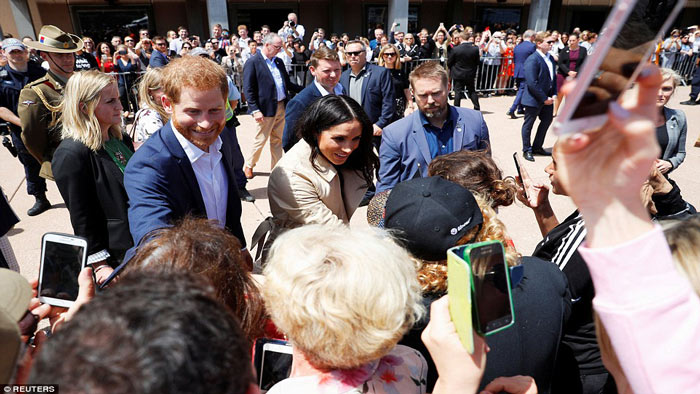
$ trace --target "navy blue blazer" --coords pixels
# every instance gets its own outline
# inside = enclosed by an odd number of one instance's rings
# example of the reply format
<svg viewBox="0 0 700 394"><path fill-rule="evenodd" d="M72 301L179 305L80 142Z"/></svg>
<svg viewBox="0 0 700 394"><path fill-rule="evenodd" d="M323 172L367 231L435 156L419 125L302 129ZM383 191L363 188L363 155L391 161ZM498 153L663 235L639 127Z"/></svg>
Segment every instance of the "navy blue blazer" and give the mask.
<svg viewBox="0 0 700 394"><path fill-rule="evenodd" d="M362 106L369 117L371 122L382 129L391 123L395 109L394 90L392 76L390 70L382 67L367 63L365 72L369 75L363 79L362 92ZM340 83L348 95L350 91L349 86L351 69L349 68L341 74Z"/></svg>
<svg viewBox="0 0 700 394"><path fill-rule="evenodd" d="M413 178L418 171L421 177L428 177L428 166L432 159L424 129L418 111L414 111L412 114L393 123L383 130L379 154L380 165L377 192L392 189L397 183ZM454 107L457 111L458 117L453 135L453 151L466 150L477 150L488 149L490 145L488 128L481 113L471 109Z"/></svg>
<svg viewBox="0 0 700 394"><path fill-rule="evenodd" d="M251 114L256 111L261 111L264 117L272 117L276 114L278 100L276 86L272 75L266 63L261 51L259 51L245 62L243 73L243 87L246 100L248 104L248 113ZM290 81L290 80L282 59L275 56L273 60L280 72L284 83L285 99L285 104L290 98L290 92L300 92L303 88Z"/></svg>
<svg viewBox="0 0 700 394"><path fill-rule="evenodd" d="M525 78L523 67L527 59L531 54L535 52L536 48L535 44L529 41L524 41L519 44L513 49L514 73L514 78Z"/></svg>
<svg viewBox="0 0 700 394"><path fill-rule="evenodd" d="M321 92L320 92L313 82L305 88L291 100L287 104L285 115L285 123L283 135L283 148L285 152L292 148L299 139L295 134L294 128L298 119L299 119L306 108L314 101L322 96Z"/></svg>
<svg viewBox="0 0 700 394"><path fill-rule="evenodd" d="M556 69L557 63L550 54L546 54L552 63L555 74L553 79L546 62L538 52L535 52L526 60L524 68L526 89L524 90L521 103L525 106L534 107L538 107L542 106L547 98L556 95L557 90L556 85Z"/></svg>
<svg viewBox="0 0 700 394"><path fill-rule="evenodd" d="M153 68L162 67L166 66L169 62L167 56L163 54L159 51L158 50L154 50L151 55L151 57L149 61L149 67Z"/></svg>
<svg viewBox="0 0 700 394"><path fill-rule="evenodd" d="M175 135L170 121L145 142L129 161L124 172L124 184L129 200L128 216L130 229L134 244L138 246L142 238L154 230L171 226L178 220L188 215L206 218L206 210L195 174L187 156ZM221 133L223 162L228 179L228 199L225 228L238 238L244 247L246 243L240 221L241 211L241 203L239 197L233 167L233 149L232 134L225 130ZM133 249L126 253L128 258L132 256Z"/></svg>

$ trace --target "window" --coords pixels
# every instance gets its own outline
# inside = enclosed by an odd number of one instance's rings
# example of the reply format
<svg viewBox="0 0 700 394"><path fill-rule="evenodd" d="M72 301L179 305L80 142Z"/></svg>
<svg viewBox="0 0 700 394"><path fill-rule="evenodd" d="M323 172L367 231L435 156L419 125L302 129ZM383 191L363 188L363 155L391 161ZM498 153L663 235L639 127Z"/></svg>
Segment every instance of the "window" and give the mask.
<svg viewBox="0 0 700 394"><path fill-rule="evenodd" d="M365 10L366 14L365 20L366 22L365 35L371 39L375 38L373 31L376 25L380 24L384 26L387 33L391 25L391 24L388 20L389 14L387 5L372 5L370 6L366 6ZM408 20L408 27L404 26L400 26L396 29L399 31L415 33L419 31L418 17L419 11L419 6L413 6L409 5Z"/></svg>
<svg viewBox="0 0 700 394"><path fill-rule="evenodd" d="M111 7L95 6L71 6L71 13L76 30L80 35L92 37L96 43L102 41L109 42L113 36L118 36L123 37L127 35L132 35L138 38L138 34L139 30L145 28L152 32L155 30L152 14L152 8L149 6L115 6Z"/></svg>

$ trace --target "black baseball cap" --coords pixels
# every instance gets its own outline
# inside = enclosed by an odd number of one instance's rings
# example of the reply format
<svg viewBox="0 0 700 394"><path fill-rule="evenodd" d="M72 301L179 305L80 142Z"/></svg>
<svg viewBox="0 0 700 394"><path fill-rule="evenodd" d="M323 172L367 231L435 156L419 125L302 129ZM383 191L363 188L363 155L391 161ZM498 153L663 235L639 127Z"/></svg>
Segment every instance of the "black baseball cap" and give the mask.
<svg viewBox="0 0 700 394"><path fill-rule="evenodd" d="M413 256L424 260L437 261L446 260L446 250L454 246L471 229L483 223L481 211L472 193L464 187L437 176L413 179L398 184L392 190L385 206L385 228L400 231L399 240Z"/></svg>

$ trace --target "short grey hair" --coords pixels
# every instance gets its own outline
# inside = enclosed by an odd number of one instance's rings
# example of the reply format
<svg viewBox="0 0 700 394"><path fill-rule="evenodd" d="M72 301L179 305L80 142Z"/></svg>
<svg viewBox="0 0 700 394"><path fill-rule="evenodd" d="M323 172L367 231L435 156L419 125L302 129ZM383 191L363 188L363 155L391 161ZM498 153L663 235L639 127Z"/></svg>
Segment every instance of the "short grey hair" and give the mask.
<svg viewBox="0 0 700 394"><path fill-rule="evenodd" d="M529 40L532 36L536 34L535 30L529 29L525 31L522 36L523 40Z"/></svg>
<svg viewBox="0 0 700 394"><path fill-rule="evenodd" d="M271 32L267 34L267 35L263 37L262 41L263 45L268 44L272 44L274 40L278 38L281 40L281 37L276 33Z"/></svg>
<svg viewBox="0 0 700 394"><path fill-rule="evenodd" d="M346 45L346 47L352 44L358 44L362 46L362 50L366 50L366 46L364 42L361 40L350 40Z"/></svg>

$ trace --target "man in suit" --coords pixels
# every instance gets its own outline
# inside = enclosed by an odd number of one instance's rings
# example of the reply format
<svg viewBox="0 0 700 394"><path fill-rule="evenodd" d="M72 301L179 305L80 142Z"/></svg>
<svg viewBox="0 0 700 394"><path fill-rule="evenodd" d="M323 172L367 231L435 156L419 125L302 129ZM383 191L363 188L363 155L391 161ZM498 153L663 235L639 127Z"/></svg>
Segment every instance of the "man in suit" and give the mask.
<svg viewBox="0 0 700 394"><path fill-rule="evenodd" d="M525 88L523 93L522 104L525 108L524 124L521 129L523 150L523 156L526 160L534 161L533 154L537 155L550 156L551 154L544 150L542 145L547 131L553 119L553 103L556 96L556 62L549 53L554 40L545 33L538 33L535 37L536 51L527 59L523 68L525 76ZM530 144L531 131L535 121L539 117L540 121L534 141Z"/></svg>
<svg viewBox="0 0 700 394"><path fill-rule="evenodd" d="M390 71L386 68L367 63L365 43L358 40L351 40L346 46L345 54L350 67L341 74L340 83L347 94L361 105L374 125L374 135L379 138L382 134L382 129L391 123L395 106L393 82ZM375 146L381 140L375 139Z"/></svg>
<svg viewBox="0 0 700 394"><path fill-rule="evenodd" d="M535 35L535 31L531 30L526 30L523 34L523 41L513 49L514 73L513 77L517 88L517 93L512 105L506 114L515 120L516 109L519 114L523 114L523 108L521 104L524 88L524 81L525 77L523 67L526 61L531 54L535 52L536 46L533 42Z"/></svg>
<svg viewBox="0 0 700 394"><path fill-rule="evenodd" d="M448 78L445 70L438 62L427 62L414 69L409 77L413 93L418 109L408 116L393 123L385 129L379 153L380 165L377 192L391 189L397 184L411 178L428 176L428 165L437 156L460 150L476 150L489 149L489 135L488 128L481 113L474 110L448 105Z"/></svg>
<svg viewBox="0 0 700 394"><path fill-rule="evenodd" d="M449 55L447 63L449 69L453 80L455 95L454 105L460 108L461 99L466 87L469 97L473 104L475 110L480 110L480 106L477 93L475 87L475 81L477 69L479 65L480 59L479 49L469 40L473 34L467 31L459 33L461 43L452 49Z"/></svg>
<svg viewBox="0 0 700 394"><path fill-rule="evenodd" d="M168 50L168 46L167 41L164 37L160 36L156 36L153 40L154 44L154 50L151 55L149 62L149 67L153 68L162 67L166 66L169 62L167 55Z"/></svg>
<svg viewBox="0 0 700 394"><path fill-rule="evenodd" d="M326 47L322 47L315 51L311 58L309 65L309 71L314 77L314 82L305 88L288 103L285 114L285 123L283 137L283 148L285 152L292 148L299 139L294 130L297 121L309 105L318 98L331 94L343 94L343 90L342 86L338 84L342 70L337 52Z"/></svg>
<svg viewBox="0 0 700 394"><path fill-rule="evenodd" d="M262 150L268 138L270 139L271 163L272 169L283 154L282 143L284 124L285 105L289 98L289 91L298 92L303 89L290 81L283 61L276 56L283 46L282 38L275 33L271 33L263 38L263 48L246 62L244 66L243 81L244 91L248 106L248 111L257 123L257 128L252 151L244 166L244 173L249 180L254 176L253 169L260 157Z"/></svg>
<svg viewBox="0 0 700 394"><path fill-rule="evenodd" d="M213 62L198 56L185 56L174 61L164 69L163 88L164 93L163 106L171 116L171 120L145 142L130 160L124 172L124 185L129 198L129 224L134 243L137 247L154 230L170 226L187 215L192 215L215 220L238 238L243 246L243 256L252 265L252 258L245 247L246 243L240 221L241 208L233 166L234 144L232 133L224 132L228 84L224 69ZM133 254L133 249L126 254L123 266Z"/></svg>

